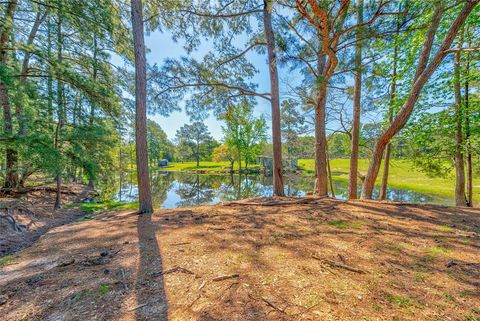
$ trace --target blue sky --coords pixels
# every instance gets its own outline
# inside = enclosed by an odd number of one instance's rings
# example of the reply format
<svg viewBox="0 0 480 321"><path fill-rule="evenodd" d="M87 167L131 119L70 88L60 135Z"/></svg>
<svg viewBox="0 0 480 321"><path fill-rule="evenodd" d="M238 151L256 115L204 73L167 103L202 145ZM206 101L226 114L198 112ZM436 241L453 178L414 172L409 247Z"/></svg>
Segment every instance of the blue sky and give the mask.
<svg viewBox="0 0 480 321"><path fill-rule="evenodd" d="M147 60L149 64L156 64L161 65L166 58L174 58L184 56L187 54L181 42L174 42L168 32L163 33L159 31L154 32L145 36L146 45L149 51L147 54ZM150 115L149 118L157 122L167 134L170 139L175 138L175 132L184 124L189 122L189 118L183 110L183 105L181 102L178 106L182 107L182 111L174 112L168 117L157 115ZM255 65L259 72L252 81L259 84L259 91L269 91L270 86L269 82L268 71L267 58L252 52L247 57ZM218 140L222 139L222 122L217 120L214 116L210 116L205 122L214 138ZM269 119L271 114L269 102L262 99L258 99L258 104L256 108L256 115L264 114ZM212 48L210 43L204 42L199 49L191 54L194 58L200 58Z"/></svg>

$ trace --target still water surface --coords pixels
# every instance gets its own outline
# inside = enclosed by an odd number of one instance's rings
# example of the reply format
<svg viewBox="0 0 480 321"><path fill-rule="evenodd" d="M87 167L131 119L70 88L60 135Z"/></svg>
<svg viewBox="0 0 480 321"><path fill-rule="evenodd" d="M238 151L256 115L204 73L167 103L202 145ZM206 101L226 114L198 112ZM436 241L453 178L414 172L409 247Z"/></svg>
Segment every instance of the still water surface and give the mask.
<svg viewBox="0 0 480 321"><path fill-rule="evenodd" d="M173 208L212 204L228 201L232 201L251 197L272 196L272 178L264 175L216 175L194 174L180 172L156 171L151 175L152 195L155 208ZM447 198L415 192L407 190L388 189L388 199L407 202L422 203L432 203L446 205L454 205L454 198ZM314 181L312 176L304 176L297 174L293 174L285 176L285 191L288 196L303 196L314 188ZM131 202L137 200L137 185L126 176L115 194L116 201ZM341 181L334 181L335 196L340 199L345 199L347 192L347 182Z"/></svg>

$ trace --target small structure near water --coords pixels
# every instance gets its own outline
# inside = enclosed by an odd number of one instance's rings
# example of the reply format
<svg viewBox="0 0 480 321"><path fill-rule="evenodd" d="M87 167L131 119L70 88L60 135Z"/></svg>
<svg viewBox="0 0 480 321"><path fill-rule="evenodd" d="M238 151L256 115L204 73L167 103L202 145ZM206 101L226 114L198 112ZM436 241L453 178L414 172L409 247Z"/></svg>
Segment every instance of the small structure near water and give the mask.
<svg viewBox="0 0 480 321"><path fill-rule="evenodd" d="M158 166L160 167L164 167L168 166L168 161L167 159L163 159L159 161Z"/></svg>

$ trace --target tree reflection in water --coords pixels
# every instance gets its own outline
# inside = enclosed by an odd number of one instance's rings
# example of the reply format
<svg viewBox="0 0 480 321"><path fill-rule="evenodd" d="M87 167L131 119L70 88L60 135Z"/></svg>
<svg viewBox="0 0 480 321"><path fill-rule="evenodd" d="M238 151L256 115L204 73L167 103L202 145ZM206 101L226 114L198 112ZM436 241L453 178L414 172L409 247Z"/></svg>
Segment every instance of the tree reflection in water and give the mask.
<svg viewBox="0 0 480 321"><path fill-rule="evenodd" d="M215 196L215 190L213 187L213 183L218 179L215 176L209 175L189 174L181 173L177 173L176 178L177 183L176 186L176 194L182 199L177 203L177 207L185 207L212 203Z"/></svg>
<svg viewBox="0 0 480 321"><path fill-rule="evenodd" d="M261 175L227 175L193 174L177 172L153 171L151 175L152 193L155 208L172 208L211 204L254 197L272 196L272 177ZM453 199L432 196L405 190L388 189L388 199L408 202L427 203L434 203L448 205L453 205ZM312 176L297 174L285 175L285 191L288 196L303 196L314 188L314 181ZM128 202L136 200L137 191L134 176L130 184L129 173L122 177L122 183L121 194L119 189L120 177L110 186L117 186L117 190L112 195L118 200L122 197L122 201ZM338 180L333 182L337 198L344 199L347 194L347 181Z"/></svg>

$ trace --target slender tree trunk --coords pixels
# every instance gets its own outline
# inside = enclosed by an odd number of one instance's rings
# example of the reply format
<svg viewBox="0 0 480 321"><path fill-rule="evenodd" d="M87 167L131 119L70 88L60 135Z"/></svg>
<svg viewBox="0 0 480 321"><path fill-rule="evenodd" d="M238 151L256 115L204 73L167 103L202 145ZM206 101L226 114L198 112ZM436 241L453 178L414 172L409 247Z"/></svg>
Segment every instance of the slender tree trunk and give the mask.
<svg viewBox="0 0 480 321"><path fill-rule="evenodd" d="M55 179L56 181L56 196L55 200L54 209L58 209L61 208L61 193L62 179L60 175L57 175Z"/></svg>
<svg viewBox="0 0 480 321"><path fill-rule="evenodd" d="M200 158L199 145L200 144L198 140L196 143L196 159L197 167L199 167Z"/></svg>
<svg viewBox="0 0 480 321"><path fill-rule="evenodd" d="M315 173L316 177L315 182L315 195L322 197L328 196L328 186L327 179L328 181L327 166L326 139L326 89L325 92L318 92L317 104L315 108Z"/></svg>
<svg viewBox="0 0 480 321"><path fill-rule="evenodd" d="M8 52L6 48L8 47L9 36L11 35L13 28L13 22L17 1L13 0L8 2L4 18L3 26L0 32L0 64L6 65L8 60ZM8 147L13 145L9 144L6 149L6 175L4 185L5 188L16 188L19 182L18 175L18 158L16 150ZM11 137L13 134L13 123L10 100L7 86L0 79L0 104L3 110L4 134Z"/></svg>
<svg viewBox="0 0 480 321"><path fill-rule="evenodd" d="M455 170L456 174L455 193L455 200L456 206L467 206L467 201L465 195L465 170L464 166L463 143L463 138L462 117L463 119L461 96L460 71L460 51L456 51L454 58L454 79L455 101L455 121L456 125L455 138ZM459 48L463 45L461 40L459 43Z"/></svg>
<svg viewBox="0 0 480 321"><path fill-rule="evenodd" d="M329 185L331 193L331 197L333 198L337 198L336 197L334 189L333 179L330 165L330 161L328 151L328 144L327 147L327 169L328 173Z"/></svg>
<svg viewBox="0 0 480 321"><path fill-rule="evenodd" d="M464 96L465 94L465 130L466 150L467 156L466 154L467 180L467 205L473 208L473 181L472 158L470 136L470 121L469 98L469 79L468 81L469 73L469 63L470 55L468 54L466 66L466 70L465 91Z"/></svg>
<svg viewBox="0 0 480 321"><path fill-rule="evenodd" d="M394 105L396 97L396 82L397 74L398 52L398 46L397 39L395 39L393 59L393 66L391 82L390 89L389 113L388 118L390 124L393 120L394 110ZM391 152L391 143L389 142L386 147L384 159L384 163L382 180L380 189L379 198L381 200L385 200L387 196L387 192L389 171L390 160ZM400 24L397 17L397 24L396 35L398 35L400 27Z"/></svg>
<svg viewBox="0 0 480 321"><path fill-rule="evenodd" d="M241 156L241 152L239 148L238 151L238 156L239 168L239 172L243 171L242 170Z"/></svg>
<svg viewBox="0 0 480 321"><path fill-rule="evenodd" d="M6 175L4 185L5 188L16 188L18 185L17 160L17 155L16 151L11 148L6 148ZM4 84L0 80L0 103L3 109L4 127L4 133L7 137L11 137L13 134L13 129L11 109L7 90Z"/></svg>
<svg viewBox="0 0 480 321"><path fill-rule="evenodd" d="M48 94L47 99L47 103L48 117L49 125L54 122L53 121L53 83L52 74L50 70L50 65L48 66L49 74L47 80L47 92ZM48 17L47 20L47 57L50 61L52 58L52 49L53 45L52 36L52 26L50 17Z"/></svg>
<svg viewBox="0 0 480 321"><path fill-rule="evenodd" d="M279 92L279 85L274 34L272 26L271 10L274 2L271 0L264 0L264 21L265 37L267 42L268 52L269 72L270 76L271 90L272 125L273 160L273 194L277 196L284 196L283 168L282 155L281 130Z"/></svg>
<svg viewBox="0 0 480 321"><path fill-rule="evenodd" d="M139 197L139 213L149 213L153 212L152 202L149 178L147 138L146 105L146 59L144 39L143 6L141 0L131 0L131 10L135 64L135 78L136 128L136 151L137 173Z"/></svg>
<svg viewBox="0 0 480 321"><path fill-rule="evenodd" d="M55 149L60 150L61 146L60 137L60 133L64 125L65 113L63 85L62 81L57 80L57 119L58 117L57 127L55 133L54 145ZM62 53L63 49L62 20L62 12L60 7L57 13L57 59L60 64L63 58ZM63 170L63 164L59 163L58 166L57 173L55 178L56 182L56 197L54 207L56 209L60 209L62 201L61 198L62 174Z"/></svg>
<svg viewBox="0 0 480 321"><path fill-rule="evenodd" d="M386 146L390 141L405 125L411 114L422 89L427 81L438 67L448 53L448 51L459 30L470 13L480 0L467 1L448 31L443 41L434 57L428 62L435 35L443 11L440 7L435 12L432 23L429 25L429 29L420 55L416 73L413 81L413 85L404 104L391 123L380 136L376 143L372 157L362 190L362 198L367 199L372 198L374 186L379 170L384 150Z"/></svg>
<svg viewBox="0 0 480 321"><path fill-rule="evenodd" d="M54 209L59 209L61 206L61 187L62 183L61 174L62 173L58 172L55 177L56 185L56 196L55 200ZM56 131L55 130L54 145L55 149L59 149L60 140L59 136L61 127L61 121L59 120L57 124Z"/></svg>
<svg viewBox="0 0 480 321"><path fill-rule="evenodd" d="M349 176L348 199L357 199L357 181L359 149L360 122L361 106L362 73L362 40L363 35L360 28L356 36L355 59L355 75L353 107L353 116L352 133L351 146L350 169ZM363 24L363 0L358 0L357 5L357 24Z"/></svg>
<svg viewBox="0 0 480 321"><path fill-rule="evenodd" d="M96 30L93 35L93 77L94 83L97 79L98 69L98 61L97 57L98 53L98 48ZM94 99L90 99L90 108L89 125L93 127L95 115L95 103ZM93 189L95 186L95 180L94 173L90 173L89 178L88 186Z"/></svg>

